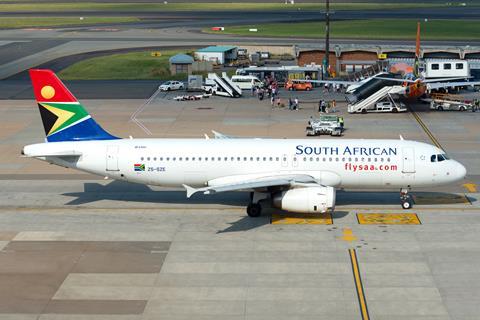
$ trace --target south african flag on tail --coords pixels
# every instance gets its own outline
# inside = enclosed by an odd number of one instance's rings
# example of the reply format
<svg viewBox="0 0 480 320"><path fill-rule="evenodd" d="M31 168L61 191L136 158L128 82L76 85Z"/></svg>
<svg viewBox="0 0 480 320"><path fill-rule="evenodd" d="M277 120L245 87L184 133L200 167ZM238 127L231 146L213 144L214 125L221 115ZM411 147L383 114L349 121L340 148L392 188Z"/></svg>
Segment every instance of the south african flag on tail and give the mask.
<svg viewBox="0 0 480 320"><path fill-rule="evenodd" d="M69 141L96 140L102 140L119 139L111 135L99 126L57 76L51 70L37 69L30 69L30 75L36 100L39 108L48 142Z"/></svg>

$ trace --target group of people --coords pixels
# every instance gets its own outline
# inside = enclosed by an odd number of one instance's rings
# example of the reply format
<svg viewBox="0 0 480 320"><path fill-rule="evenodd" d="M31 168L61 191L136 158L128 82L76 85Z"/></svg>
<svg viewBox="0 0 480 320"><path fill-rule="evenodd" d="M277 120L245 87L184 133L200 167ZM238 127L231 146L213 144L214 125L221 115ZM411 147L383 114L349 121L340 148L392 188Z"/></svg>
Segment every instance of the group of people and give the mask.
<svg viewBox="0 0 480 320"><path fill-rule="evenodd" d="M342 90L343 86L341 84L335 83L332 84L326 83L324 85L324 92L330 92L337 93L342 92Z"/></svg>
<svg viewBox="0 0 480 320"><path fill-rule="evenodd" d="M318 108L318 112L321 113L331 113L336 112L336 100L328 101L322 99L319 101Z"/></svg>

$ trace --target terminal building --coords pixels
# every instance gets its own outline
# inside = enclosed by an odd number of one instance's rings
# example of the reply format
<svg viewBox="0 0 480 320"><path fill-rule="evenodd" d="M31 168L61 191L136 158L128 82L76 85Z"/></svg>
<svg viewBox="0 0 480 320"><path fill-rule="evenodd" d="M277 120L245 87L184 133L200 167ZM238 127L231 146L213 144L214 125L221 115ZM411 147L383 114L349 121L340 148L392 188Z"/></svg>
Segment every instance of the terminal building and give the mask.
<svg viewBox="0 0 480 320"><path fill-rule="evenodd" d="M329 62L332 69L338 74L357 73L367 69L380 69L386 65L392 65L396 63L403 62L407 64L413 65L415 58L415 46L375 45L346 45L342 44L333 46L329 55ZM480 47L468 46L444 46L436 45L434 46L422 45L420 55L425 61L434 60L467 60L473 77L480 77ZM321 65L325 54L325 50L323 46L295 46L294 50L297 60L298 66L313 65Z"/></svg>

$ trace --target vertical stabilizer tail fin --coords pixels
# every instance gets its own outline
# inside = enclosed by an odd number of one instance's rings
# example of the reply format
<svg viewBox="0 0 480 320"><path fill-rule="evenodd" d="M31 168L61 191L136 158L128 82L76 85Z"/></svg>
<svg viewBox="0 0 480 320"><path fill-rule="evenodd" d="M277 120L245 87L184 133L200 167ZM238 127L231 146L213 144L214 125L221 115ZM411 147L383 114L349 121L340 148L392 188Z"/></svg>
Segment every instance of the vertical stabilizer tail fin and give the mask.
<svg viewBox="0 0 480 320"><path fill-rule="evenodd" d="M101 128L56 75L53 71L44 69L30 69L30 75L35 97L38 105L48 142L67 141L96 140L103 140L118 139Z"/></svg>
<svg viewBox="0 0 480 320"><path fill-rule="evenodd" d="M417 29L416 40L415 57L414 74L417 78L419 75L419 68L420 50L420 39L421 27L420 22L417 22Z"/></svg>

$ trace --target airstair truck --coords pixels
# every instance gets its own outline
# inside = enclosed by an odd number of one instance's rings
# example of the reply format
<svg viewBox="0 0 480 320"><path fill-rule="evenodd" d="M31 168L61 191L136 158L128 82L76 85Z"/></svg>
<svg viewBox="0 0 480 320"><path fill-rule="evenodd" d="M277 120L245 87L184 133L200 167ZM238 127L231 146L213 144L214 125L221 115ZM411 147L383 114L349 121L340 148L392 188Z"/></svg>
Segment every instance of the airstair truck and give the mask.
<svg viewBox="0 0 480 320"><path fill-rule="evenodd" d="M221 96L230 97L236 98L242 96L242 90L234 83L231 80L224 72L221 77L214 73L209 73L204 85L203 88L207 93L209 93Z"/></svg>

